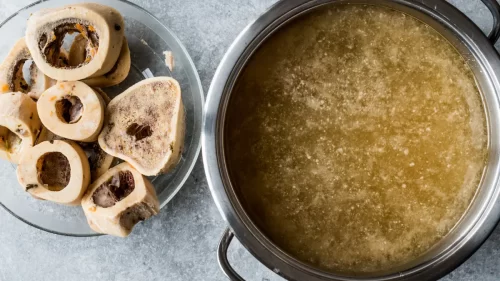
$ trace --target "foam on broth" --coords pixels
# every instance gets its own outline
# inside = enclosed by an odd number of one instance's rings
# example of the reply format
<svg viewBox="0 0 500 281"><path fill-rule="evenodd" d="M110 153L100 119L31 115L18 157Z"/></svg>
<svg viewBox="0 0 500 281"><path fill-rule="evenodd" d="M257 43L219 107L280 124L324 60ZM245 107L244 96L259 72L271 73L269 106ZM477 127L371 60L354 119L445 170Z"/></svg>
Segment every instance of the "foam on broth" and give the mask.
<svg viewBox="0 0 500 281"><path fill-rule="evenodd" d="M403 13L380 7L357 5L334 5L305 15L284 27L263 44L250 60L237 82L228 110L226 133L226 153L233 183L237 186L247 209L259 226L274 243L301 260L331 271L354 274L385 270L408 261L426 252L453 228L467 209L476 191L485 165L487 140L486 120L481 100L473 75L466 62L448 42L429 26Z"/></svg>

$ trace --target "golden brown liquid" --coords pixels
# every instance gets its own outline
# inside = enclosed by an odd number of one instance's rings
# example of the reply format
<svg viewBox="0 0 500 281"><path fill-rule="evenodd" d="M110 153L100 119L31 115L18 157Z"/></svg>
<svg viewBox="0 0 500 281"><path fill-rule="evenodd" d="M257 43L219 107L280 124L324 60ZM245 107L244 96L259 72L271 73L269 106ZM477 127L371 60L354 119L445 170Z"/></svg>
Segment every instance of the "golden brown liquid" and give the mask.
<svg viewBox="0 0 500 281"><path fill-rule="evenodd" d="M450 44L433 29L417 20L400 12L374 6L343 5L329 7L302 17L289 24L263 44L251 59L239 79L229 105L225 138L227 158L233 183L239 188L244 204L259 226L273 242L297 258L327 270L353 274L386 270L410 260L426 252L453 228L467 209L477 189L485 164L487 141L486 121L479 93L472 73L465 61Z"/></svg>

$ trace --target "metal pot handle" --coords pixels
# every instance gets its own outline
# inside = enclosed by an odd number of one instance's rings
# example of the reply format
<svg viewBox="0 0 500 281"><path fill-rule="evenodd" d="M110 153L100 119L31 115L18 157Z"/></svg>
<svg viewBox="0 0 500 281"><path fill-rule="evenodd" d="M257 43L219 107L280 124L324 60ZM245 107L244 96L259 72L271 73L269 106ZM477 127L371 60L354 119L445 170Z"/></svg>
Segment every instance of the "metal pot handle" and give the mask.
<svg viewBox="0 0 500 281"><path fill-rule="evenodd" d="M232 281L245 281L231 266L227 257L227 252L230 244L234 236L233 232L228 228L226 228L221 239L219 243L218 250L218 262L221 269L228 278Z"/></svg>
<svg viewBox="0 0 500 281"><path fill-rule="evenodd" d="M493 27L491 31L488 36L488 37L490 41L493 45L499 40L500 36L500 6L497 1L498 0L482 0L483 3L487 6L491 13L493 17Z"/></svg>

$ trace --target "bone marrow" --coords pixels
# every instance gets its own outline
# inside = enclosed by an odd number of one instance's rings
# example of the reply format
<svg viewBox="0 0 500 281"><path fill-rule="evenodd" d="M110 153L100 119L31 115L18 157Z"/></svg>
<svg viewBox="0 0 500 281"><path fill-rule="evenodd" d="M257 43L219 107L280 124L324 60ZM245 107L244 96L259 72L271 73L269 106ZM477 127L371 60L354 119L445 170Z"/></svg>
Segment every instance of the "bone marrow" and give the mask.
<svg viewBox="0 0 500 281"><path fill-rule="evenodd" d="M96 205L103 208L108 208L114 206L118 202L122 200L129 195L133 191L135 187L135 183L133 175L130 171L119 171L104 183L99 186L94 193L92 197L93 200Z"/></svg>
<svg viewBox="0 0 500 281"><path fill-rule="evenodd" d="M71 172L71 168L68 160L66 156L59 152L50 152L45 154L40 158L38 160L37 167L39 167L38 172L40 178L40 182L48 189L52 191L59 191L63 189L68 185L70 178Z"/></svg>
<svg viewBox="0 0 500 281"><path fill-rule="evenodd" d="M127 161L143 174L149 176L167 172L179 162L184 141L185 119L180 87L177 81L169 77L158 77L144 80L131 87L111 101L106 110L107 120L98 139L101 148L109 154Z"/></svg>
<svg viewBox="0 0 500 281"><path fill-rule="evenodd" d="M24 190L30 193L33 197L58 203L68 205L78 205L90 182L90 169L88 161L84 151L75 143L71 141L57 140L43 142L32 147L22 156L17 169L17 174L18 180Z"/></svg>
<svg viewBox="0 0 500 281"><path fill-rule="evenodd" d="M96 140L103 124L105 103L101 96L83 82L75 81L73 82L61 82L51 87L43 93L37 103L38 111L42 122L45 127L56 135L72 140L86 142L92 142Z"/></svg>
<svg viewBox="0 0 500 281"><path fill-rule="evenodd" d="M159 203L154 189L151 183L141 174L128 163L123 163L112 168L90 185L82 200L82 206L88 222L91 228L97 232L123 237L128 236L136 224L151 217L159 212Z"/></svg>
<svg viewBox="0 0 500 281"><path fill-rule="evenodd" d="M61 52L61 47L66 34L71 34L78 32L80 37L83 38L80 41L83 45L84 56L82 61L78 64L74 64L65 63L57 64L54 66L61 68L78 68L87 64L94 58L98 51L99 47L99 37L94 28L93 30L91 23L87 21L75 18L69 18L51 24L55 26L48 38L47 34L43 34L39 42L39 47L42 51L42 55L45 61L53 63L54 62L64 60L68 55Z"/></svg>
<svg viewBox="0 0 500 281"><path fill-rule="evenodd" d="M39 133L41 129L41 123L36 108L36 103L26 95L19 92L0 95L0 158L7 160L14 163L18 163L21 155L34 145Z"/></svg>
<svg viewBox="0 0 500 281"><path fill-rule="evenodd" d="M114 8L93 3L83 3L66 6L59 9L52 9L42 10L32 14L28 21L26 33L26 42L36 64L48 76L59 81L74 81L103 75L109 72L117 62L120 52L115 51L122 49L124 29L116 30L115 26L125 26L122 16ZM60 54L61 47L63 43L64 35L78 32L83 40L84 60L74 66L69 59L67 65L55 63Z"/></svg>

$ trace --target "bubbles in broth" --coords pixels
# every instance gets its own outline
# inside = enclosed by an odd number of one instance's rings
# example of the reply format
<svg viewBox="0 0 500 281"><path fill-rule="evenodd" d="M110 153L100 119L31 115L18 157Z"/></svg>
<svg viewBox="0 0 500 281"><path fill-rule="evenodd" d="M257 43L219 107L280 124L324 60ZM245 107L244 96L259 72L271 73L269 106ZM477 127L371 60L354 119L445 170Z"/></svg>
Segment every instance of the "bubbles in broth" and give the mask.
<svg viewBox="0 0 500 281"><path fill-rule="evenodd" d="M232 180L253 219L274 243L297 258L326 270L349 274L358 274L387 270L422 255L448 233L464 214L476 192L485 165L487 145L487 133L484 109L473 74L465 61L453 47L431 27L403 13L381 7L357 5L334 5L303 16L287 25L268 39L251 58L238 80L229 104L225 137L227 159Z"/></svg>

